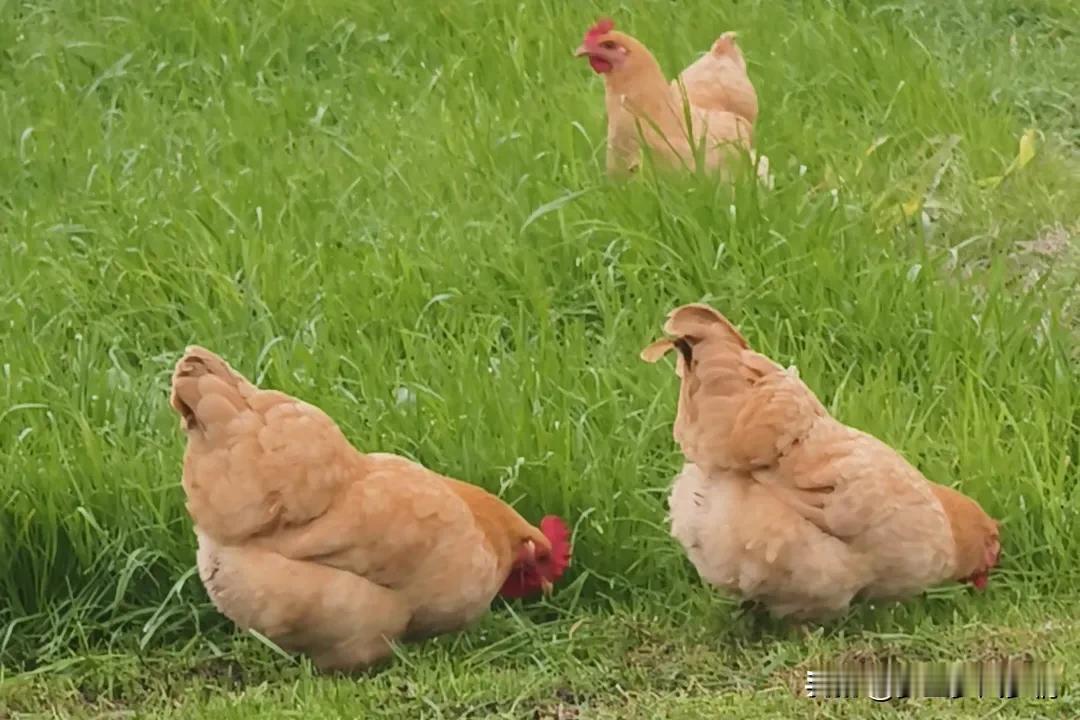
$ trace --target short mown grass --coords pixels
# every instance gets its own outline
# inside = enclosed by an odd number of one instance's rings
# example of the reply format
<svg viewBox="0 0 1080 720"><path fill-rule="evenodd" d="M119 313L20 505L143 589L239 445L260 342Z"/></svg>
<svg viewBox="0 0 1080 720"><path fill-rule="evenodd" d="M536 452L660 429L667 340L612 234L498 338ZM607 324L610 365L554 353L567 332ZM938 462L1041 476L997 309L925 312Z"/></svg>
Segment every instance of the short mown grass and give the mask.
<svg viewBox="0 0 1080 720"><path fill-rule="evenodd" d="M821 706L798 696L799 673L823 660L855 654L962 660L1023 655L1080 663L1075 600L1079 595L1080 313L1076 295L1080 264L1080 6L1071 0L880 3L832 0L594 4L449 2L388 5L370 0L207 2L0 0L0 594L0 715L193 717L314 716L593 718L843 716L896 712L857 701ZM405 649L391 668L358 681L322 677L231 628L210 607L193 571L194 541L179 482L183 437L167 404L167 375L184 345L197 342L220 353L252 379L321 405L361 449L398 452L497 492L531 518L552 511L575 525L575 568L550 602L502 604L474 631ZM733 318L758 348L798 370L839 418L891 442L932 478L967 491L1003 522L1004 560L985 595L948 587L899 607L864 607L811 635L747 618L702 586L664 527L666 488L680 461L670 434L676 392L672 373L637 360L671 306L704 299ZM570 55L590 21L603 12L647 44L673 74L727 29L737 29L763 107L756 137L775 174L775 189L645 173L626 186L605 180L602 83ZM901 713L1080 715L1074 694L1052 703L903 704Z"/></svg>

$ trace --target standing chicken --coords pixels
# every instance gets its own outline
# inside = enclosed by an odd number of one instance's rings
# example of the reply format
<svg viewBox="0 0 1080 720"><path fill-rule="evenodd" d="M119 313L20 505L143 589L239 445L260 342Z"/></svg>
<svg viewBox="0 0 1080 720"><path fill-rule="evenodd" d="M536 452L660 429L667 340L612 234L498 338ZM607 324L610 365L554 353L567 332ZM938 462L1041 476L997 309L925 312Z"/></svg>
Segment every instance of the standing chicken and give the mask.
<svg viewBox="0 0 1080 720"><path fill-rule="evenodd" d="M683 80L687 88L687 103L677 82L669 82L655 58L644 45L633 37L615 30L611 20L601 20L588 30L575 55L587 58L593 70L605 78L608 125L607 166L609 174L616 176L635 171L640 163L641 139L663 165L695 168L698 148L703 148L703 167L710 171L722 170L739 150L749 151L752 139L752 121L722 106L729 93L709 87L712 78L729 76L727 69L717 73L715 63L721 62L714 51L688 68ZM741 112L751 112L744 91L737 88L730 93ZM722 53L731 54L727 41L717 41ZM756 99L754 95L752 115L756 116ZM739 53L732 41L730 48Z"/></svg>
<svg viewBox="0 0 1080 720"><path fill-rule="evenodd" d="M724 494L730 478L751 479L825 534L843 543L845 550L835 560L846 567L854 556L863 560L870 572L860 594L881 599L903 599L942 581L968 581L981 590L1000 556L999 527L973 500L953 490L931 482L889 446L832 418L810 389L791 371L786 371L753 350L729 321L711 307L695 304L678 308L669 315L664 331L672 338L658 340L641 353L643 358L653 363L671 349L679 351L676 370L681 382L674 436L688 460L704 478L698 492ZM696 512L684 504L681 511L673 507L673 523L678 524L677 512Z"/></svg>
<svg viewBox="0 0 1080 720"><path fill-rule="evenodd" d="M438 475L404 458L387 454L362 454L351 446L334 422L318 408L276 391L257 389L212 352L190 346L173 371L171 402L188 436L182 481L198 541L198 572L216 608L240 626L257 630L288 650L307 653L322 669L359 669L389 656L391 643L461 629L485 613L496 593L513 598L550 590L569 562L568 528L556 517L545 518L538 530L496 497L475 486Z"/></svg>

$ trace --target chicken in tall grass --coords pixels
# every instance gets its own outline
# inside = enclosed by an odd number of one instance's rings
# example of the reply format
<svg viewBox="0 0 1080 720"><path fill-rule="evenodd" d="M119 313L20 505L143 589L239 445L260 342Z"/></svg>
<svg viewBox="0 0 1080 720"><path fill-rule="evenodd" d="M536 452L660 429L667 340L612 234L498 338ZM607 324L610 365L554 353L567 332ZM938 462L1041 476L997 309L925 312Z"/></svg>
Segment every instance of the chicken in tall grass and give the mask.
<svg viewBox="0 0 1080 720"><path fill-rule="evenodd" d="M208 350L189 346L173 373L171 403L188 437L182 482L198 541L198 572L214 605L240 627L257 630L287 650L308 654L321 669L359 670L389 656L393 642L460 630L485 614L494 596L521 597L549 591L570 561L569 533L561 519L549 515L536 528L500 499L478 487L436 473L405 458L385 453L364 453L354 449L331 418L318 408L278 391L257 388Z"/></svg>
<svg viewBox="0 0 1080 720"><path fill-rule="evenodd" d="M678 78L668 81L656 59L644 44L628 34L615 30L612 20L604 19L589 28L575 54L587 59L593 71L604 77L607 118L607 171L611 176L620 177L638 170L645 149L661 167L695 169L727 174L740 153L749 153L752 159L753 124L758 114L757 95L747 74L745 61L732 33L723 34L707 53L683 71ZM763 156L757 166L760 177L767 178L767 161Z"/></svg>

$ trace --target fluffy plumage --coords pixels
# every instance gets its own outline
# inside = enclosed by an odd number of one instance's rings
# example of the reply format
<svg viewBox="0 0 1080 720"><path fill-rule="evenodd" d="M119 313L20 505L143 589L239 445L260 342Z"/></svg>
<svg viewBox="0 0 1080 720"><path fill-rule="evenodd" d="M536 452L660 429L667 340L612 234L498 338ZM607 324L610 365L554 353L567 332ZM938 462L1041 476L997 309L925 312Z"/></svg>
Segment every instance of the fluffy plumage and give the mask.
<svg viewBox="0 0 1080 720"><path fill-rule="evenodd" d="M680 73L672 83L677 89L681 83L690 102L695 106L706 110L731 112L753 125L756 121L759 109L756 91L749 77L745 59L736 41L736 32L724 32L714 43L711 49Z"/></svg>
<svg viewBox="0 0 1080 720"><path fill-rule="evenodd" d="M872 570L865 558L837 538L823 532L746 473L733 471L717 472L708 477L695 465L687 462L675 480L669 499L671 530L704 581L731 594L763 604L774 616L795 619L824 619L841 613L872 577Z"/></svg>

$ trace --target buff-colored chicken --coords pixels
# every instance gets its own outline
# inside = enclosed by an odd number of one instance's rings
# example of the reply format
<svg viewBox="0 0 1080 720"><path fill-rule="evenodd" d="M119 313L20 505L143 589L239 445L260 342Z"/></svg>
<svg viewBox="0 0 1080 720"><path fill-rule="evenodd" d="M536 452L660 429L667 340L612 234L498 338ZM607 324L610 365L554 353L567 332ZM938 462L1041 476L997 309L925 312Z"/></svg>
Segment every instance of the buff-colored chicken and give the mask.
<svg viewBox="0 0 1080 720"><path fill-rule="evenodd" d="M173 371L171 403L188 435L182 481L198 541L198 572L216 608L242 628L257 630L287 650L306 653L323 669L352 670L366 667L390 655L393 643L461 629L484 614L496 594L517 598L550 589L569 561L568 531L560 519L548 516L536 529L500 499L475 486L439 475L405 458L387 454L362 454L351 446L334 422L318 408L276 391L257 389L212 352L190 346Z"/></svg>
<svg viewBox="0 0 1080 720"><path fill-rule="evenodd" d="M615 30L611 20L601 20L587 31L575 55L587 58L593 70L605 78L608 126L607 149L607 168L610 175L617 176L636 171L640 164L642 139L662 166L696 168L699 153L706 171L722 171L738 153L751 151L753 121L757 114L757 98L745 72L745 64L732 36L728 33L715 43L712 51L689 67L681 76L685 97L678 80L668 82L656 59L642 43L627 34Z"/></svg>
<svg viewBox="0 0 1080 720"><path fill-rule="evenodd" d="M752 349L728 320L711 307L696 304L680 307L670 314L664 329L669 338L658 340L643 351L642 357L653 363L673 348L678 351L676 371L681 381L674 435L688 462L696 466L697 490L719 505L738 497L728 486L753 481L758 493L767 492L807 522L797 529L808 538L810 524L845 548L834 556L837 567L865 568L868 573L859 594L871 598L904 599L944 580L967 581L982 590L999 557L999 526L970 498L928 480L896 451L875 438L835 420L793 370L785 370ZM778 534L784 522L769 519L758 536L752 522L740 522L727 532L743 532L744 545L766 543ZM674 527L705 520L683 520L675 515L701 513L684 502L672 506ZM699 557L715 553L724 557L710 559L715 563L727 563L729 550L722 546L696 548ZM817 587L806 587L808 615L816 615L821 604ZM834 607L845 606L850 586L840 583ZM814 564L830 561L819 556L824 543L815 539ZM804 582L792 575L790 593L799 593ZM743 511L732 507L725 523ZM789 571L778 567L781 577Z"/></svg>

